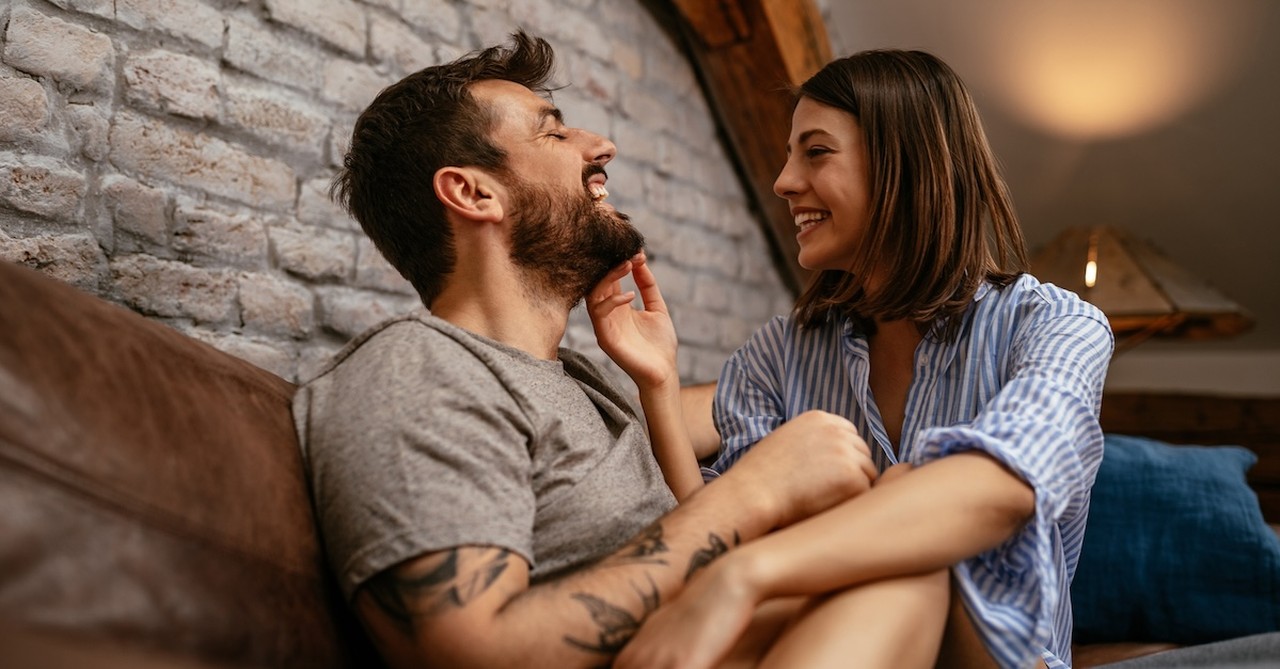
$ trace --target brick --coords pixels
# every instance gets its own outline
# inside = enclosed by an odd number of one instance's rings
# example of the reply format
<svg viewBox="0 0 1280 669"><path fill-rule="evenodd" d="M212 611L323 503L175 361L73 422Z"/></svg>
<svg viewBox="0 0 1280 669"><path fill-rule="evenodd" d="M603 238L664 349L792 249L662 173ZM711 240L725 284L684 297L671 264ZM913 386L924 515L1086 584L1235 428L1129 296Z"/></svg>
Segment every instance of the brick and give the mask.
<svg viewBox="0 0 1280 669"><path fill-rule="evenodd" d="M680 305L691 304L693 297L694 281L691 273L664 260L649 260L648 262L657 280L665 300L670 305Z"/></svg>
<svg viewBox="0 0 1280 669"><path fill-rule="evenodd" d="M101 188L108 209L112 217L118 240L121 233L132 236L154 245L165 245L168 240L167 196L164 191L148 187L126 177L113 174L103 178Z"/></svg>
<svg viewBox="0 0 1280 669"><path fill-rule="evenodd" d="M109 154L109 121L107 115L110 109L104 105L70 103L62 110L68 121L69 130L68 135L73 145L84 156L95 162L102 162Z"/></svg>
<svg viewBox="0 0 1280 669"><path fill-rule="evenodd" d="M19 76L6 77L0 75L0 141L10 142L37 134L48 126L50 117L48 99L42 86L34 80Z"/></svg>
<svg viewBox="0 0 1280 669"><path fill-rule="evenodd" d="M700 90L691 65L682 52L669 41L664 38L651 41L651 48L646 49L646 80L650 88L658 88L675 94L676 99L686 99L692 96L701 97Z"/></svg>
<svg viewBox="0 0 1280 669"><path fill-rule="evenodd" d="M178 326L178 329L188 336L203 342L223 352L245 361L292 382L296 372L296 354L289 349L290 345L277 342L264 342L233 333L215 332L198 327Z"/></svg>
<svg viewBox="0 0 1280 669"><path fill-rule="evenodd" d="M174 250L188 258L243 267L265 267L267 262L267 239L266 228L261 219L252 214L243 212L230 213L217 210L188 198L181 198L175 208L173 242Z"/></svg>
<svg viewBox="0 0 1280 669"><path fill-rule="evenodd" d="M216 138L173 128L158 121L127 113L118 113L110 132L111 158L118 168L158 180L172 180L180 184L251 205L279 209L290 208L295 200L296 185L294 172L288 165L280 161L251 154L243 149Z"/></svg>
<svg viewBox="0 0 1280 669"><path fill-rule="evenodd" d="M682 357L680 361L681 376L682 382L688 384L715 381L718 377L729 355L722 351L705 347L687 347L682 349Z"/></svg>
<svg viewBox="0 0 1280 669"><path fill-rule="evenodd" d="M506 10L507 2L473 2L470 14L471 43L478 47L486 47L494 45L507 43L510 35L517 23ZM501 5L499 6L480 6L482 5Z"/></svg>
<svg viewBox="0 0 1280 669"><path fill-rule="evenodd" d="M620 108L626 116L651 131L662 131L671 121L671 109L679 107L656 97L652 92L641 86L629 86L620 91L619 96Z"/></svg>
<svg viewBox="0 0 1280 669"><path fill-rule="evenodd" d="M96 292L106 274L107 260L97 241L92 236L83 234L69 235L43 234L25 238L13 238L0 229L0 259L28 266L54 278L91 292Z"/></svg>
<svg viewBox="0 0 1280 669"><path fill-rule="evenodd" d="M627 85L634 85L645 76L644 56L638 44L622 41L614 41L611 61L613 65L619 69L624 76L631 80Z"/></svg>
<svg viewBox="0 0 1280 669"><path fill-rule="evenodd" d="M634 31L638 31L645 35L662 35L662 30L656 23L651 13L645 9L643 3L631 2L619 2L610 0L598 3L597 8L598 22L606 28L623 31L629 35ZM637 41L642 41L638 38L631 38Z"/></svg>
<svg viewBox="0 0 1280 669"><path fill-rule="evenodd" d="M456 42L460 36L463 22L460 10L445 0L414 0L406 3L400 11L401 16L409 23L418 28L424 29L435 35L440 37L449 42ZM471 4L484 4L474 2Z"/></svg>
<svg viewBox="0 0 1280 669"><path fill-rule="evenodd" d="M671 250L673 260L678 264L686 267L702 269L729 278L736 277L740 264L739 253L735 247L724 242L723 238L700 230L691 229L680 236L680 243L674 245Z"/></svg>
<svg viewBox="0 0 1280 669"><path fill-rule="evenodd" d="M330 166L341 169L353 133L355 120L352 118L348 120L334 120L328 143L329 154L328 158Z"/></svg>
<svg viewBox="0 0 1280 669"><path fill-rule="evenodd" d="M134 106L148 110L200 119L217 119L220 104L219 93L220 74L216 65L191 56L168 51L155 50L130 54L123 68L123 74L126 84L126 99Z"/></svg>
<svg viewBox="0 0 1280 669"><path fill-rule="evenodd" d="M763 325L765 321L750 321L732 316L724 316L721 320L720 336L718 342L720 349L727 352L736 350L740 347Z"/></svg>
<svg viewBox="0 0 1280 669"><path fill-rule="evenodd" d="M51 77L76 89L102 92L109 91L114 81L114 52L110 38L80 26L38 12L26 7L16 7L11 14L3 53L5 62L15 68L33 74Z"/></svg>
<svg viewBox="0 0 1280 669"><path fill-rule="evenodd" d="M407 73L415 72L425 67L436 64L434 50L432 46L418 37L412 29L397 21L375 15L370 18L370 40L372 53L376 60L394 65L402 72Z"/></svg>
<svg viewBox="0 0 1280 669"><path fill-rule="evenodd" d="M223 37L223 20L221 12L197 0L115 0L115 17L117 21L142 32L158 31L189 40L211 49L221 46Z"/></svg>
<svg viewBox="0 0 1280 669"><path fill-rule="evenodd" d="M300 188L297 216L300 221L308 224L356 231L360 229L358 223L329 198L330 178L323 177L305 181Z"/></svg>
<svg viewBox="0 0 1280 669"><path fill-rule="evenodd" d="M354 56L361 57L365 55L367 29L364 9L350 0L266 0L266 8L272 20L294 27L318 37L330 44Z"/></svg>
<svg viewBox="0 0 1280 669"><path fill-rule="evenodd" d="M337 352L341 350L340 346L321 343L320 344L302 347L298 354L296 382L304 382L312 380L325 370Z"/></svg>
<svg viewBox="0 0 1280 669"><path fill-rule="evenodd" d="M317 90L321 85L323 71L315 64L325 59L319 51L298 44L286 36L273 33L254 21L240 17L232 17L227 22L227 43L223 57L231 66L271 81L309 91Z"/></svg>
<svg viewBox="0 0 1280 669"><path fill-rule="evenodd" d="M82 211L82 201L87 191L87 183L84 175L47 160L31 156L14 156L10 154L0 154L0 201L16 209L66 223L73 223L80 219Z"/></svg>
<svg viewBox="0 0 1280 669"><path fill-rule="evenodd" d="M591 58L570 51L561 59L560 70L566 77L571 90L584 97L600 103L613 103L618 99L619 83L618 73Z"/></svg>
<svg viewBox="0 0 1280 669"><path fill-rule="evenodd" d="M610 192L609 201L627 213L634 216L635 212L630 210L647 201L644 186L644 175L646 168L637 162L625 157L618 157L611 161L606 167L608 178L607 186Z"/></svg>
<svg viewBox="0 0 1280 669"><path fill-rule="evenodd" d="M351 277L355 263L355 242L351 233L337 231L291 223L287 225L269 227L268 234L279 267L292 274L310 279L319 280L331 279L346 280Z"/></svg>
<svg viewBox="0 0 1280 669"><path fill-rule="evenodd" d="M253 332L291 337L300 339L309 336L314 326L314 300L311 292L302 286L290 281L267 274L246 272L239 276L239 296L243 326Z"/></svg>
<svg viewBox="0 0 1280 669"><path fill-rule="evenodd" d="M693 281L692 302L701 308L720 313L728 312L733 301L730 296L735 286L724 278L706 275L697 275Z"/></svg>
<svg viewBox="0 0 1280 669"><path fill-rule="evenodd" d="M236 321L236 282L234 273L226 270L196 268L180 262L158 259L147 255L135 254L114 257L109 261L113 291L124 304L146 315L176 318L190 318L197 322L210 323L224 323Z"/></svg>
<svg viewBox="0 0 1280 669"><path fill-rule="evenodd" d="M358 58L365 55L365 42L368 28L365 19L365 9L350 0L266 0L266 9L272 20L299 29L303 32L310 33Z"/></svg>
<svg viewBox="0 0 1280 669"><path fill-rule="evenodd" d="M531 34L541 36L551 42L558 56L567 51L573 44L573 40L563 40L561 34L553 30L554 25L571 13L558 6L556 0L518 0L513 2L508 2L501 9L509 14L511 20L500 25L509 34L514 26L519 26Z"/></svg>
<svg viewBox="0 0 1280 669"><path fill-rule="evenodd" d="M94 15L105 18L112 18L114 13L113 0L48 0L53 4L61 9Z"/></svg>
<svg viewBox="0 0 1280 669"><path fill-rule="evenodd" d="M660 143L653 140L654 131L633 120L625 118L614 118L612 127L613 131L612 139L617 146L619 156L653 166L661 165L662 159Z"/></svg>
<svg viewBox="0 0 1280 669"><path fill-rule="evenodd" d="M325 286L316 289L320 304L320 321L323 326L344 337L353 337L383 320L406 313L420 306L420 302L414 298L394 296L368 291L336 286Z"/></svg>
<svg viewBox="0 0 1280 669"><path fill-rule="evenodd" d="M677 178L668 180L668 209L664 212L675 218L691 221L697 225L702 226L704 221L711 215L712 208L708 203L707 195L695 187L689 185L689 181Z"/></svg>
<svg viewBox="0 0 1280 669"><path fill-rule="evenodd" d="M584 129L603 136L609 136L611 119L609 111L603 107L599 100L585 97L579 95L576 87L560 92L555 96L555 104L565 115L566 123L570 126Z"/></svg>
<svg viewBox="0 0 1280 669"><path fill-rule="evenodd" d="M329 134L330 118L309 103L281 91L240 85L228 85L226 93L226 120L228 124L245 130L270 143L319 159L324 156L326 138Z"/></svg>
<svg viewBox="0 0 1280 669"><path fill-rule="evenodd" d="M556 18L550 24L548 33L569 42L582 51L603 62L611 62L613 55L613 39L594 18L590 18L578 11L560 9L550 14Z"/></svg>
<svg viewBox="0 0 1280 669"><path fill-rule="evenodd" d="M357 238L356 286L415 296L417 292L412 286L381 254L371 240L362 235Z"/></svg>
<svg viewBox="0 0 1280 669"><path fill-rule="evenodd" d="M394 83L394 79L379 73L369 66L342 59L329 59L323 67L322 95L327 99L342 105L349 110L363 111L382 89Z"/></svg>
<svg viewBox="0 0 1280 669"><path fill-rule="evenodd" d="M397 13L401 13L403 4L402 0L361 0L367 5L385 8ZM414 0L415 5L420 0Z"/></svg>

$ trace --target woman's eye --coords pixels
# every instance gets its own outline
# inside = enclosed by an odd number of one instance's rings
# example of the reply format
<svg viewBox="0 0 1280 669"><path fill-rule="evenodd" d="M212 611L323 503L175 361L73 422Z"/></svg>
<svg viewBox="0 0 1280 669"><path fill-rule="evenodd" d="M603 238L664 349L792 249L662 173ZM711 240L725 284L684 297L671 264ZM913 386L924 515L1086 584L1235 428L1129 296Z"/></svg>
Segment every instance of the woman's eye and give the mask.
<svg viewBox="0 0 1280 669"><path fill-rule="evenodd" d="M811 158L816 157L830 153L829 148L818 146L810 147L805 151L805 155Z"/></svg>

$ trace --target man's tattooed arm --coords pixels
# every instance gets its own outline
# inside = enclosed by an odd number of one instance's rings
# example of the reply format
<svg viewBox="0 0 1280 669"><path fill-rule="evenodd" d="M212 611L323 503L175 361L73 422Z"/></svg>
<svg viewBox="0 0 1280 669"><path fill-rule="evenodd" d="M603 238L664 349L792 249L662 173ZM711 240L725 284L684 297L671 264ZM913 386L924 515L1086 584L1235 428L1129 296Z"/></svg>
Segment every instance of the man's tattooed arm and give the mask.
<svg viewBox="0 0 1280 669"><path fill-rule="evenodd" d="M621 548L593 565L531 586L528 565L520 555L497 547L463 546L423 555L391 568L366 581L357 595L356 606L382 652L397 665L423 664L449 666L464 664L503 666L524 662L537 666L583 667L605 665L629 642L660 604L675 597L690 576L740 542L734 529L689 528L672 537L665 517L644 530Z"/></svg>
<svg viewBox="0 0 1280 669"><path fill-rule="evenodd" d="M407 631L415 618L435 616L451 609L462 608L489 589L508 567L510 552L504 549L468 547L442 551L424 565L418 565L416 569L388 569L371 578L364 586L371 598L386 615ZM470 553L460 567L459 554L463 551Z"/></svg>
<svg viewBox="0 0 1280 669"><path fill-rule="evenodd" d="M660 521L649 526L638 536L626 545L618 552L608 558L608 563L618 565L641 563L645 564L664 565L669 564L663 556L671 550L664 541L664 529Z"/></svg>
<svg viewBox="0 0 1280 669"><path fill-rule="evenodd" d="M686 583L697 572L704 568L721 555L729 551L729 547L724 540L714 533L708 533L708 539L709 545L694 552L690 559L690 563L685 575ZM733 546L738 546L741 542L739 534L735 530L733 538Z"/></svg>
<svg viewBox="0 0 1280 669"><path fill-rule="evenodd" d="M617 654L635 634L643 622L660 605L660 597L657 586L651 577L648 577L648 593L642 590L633 583L632 587L640 598L642 610L638 617L626 609L612 604L594 595L587 593L576 593L571 597L583 604L587 609L598 630L597 640L591 641L583 641L567 635L563 639L570 645L589 652L604 654L610 656Z"/></svg>

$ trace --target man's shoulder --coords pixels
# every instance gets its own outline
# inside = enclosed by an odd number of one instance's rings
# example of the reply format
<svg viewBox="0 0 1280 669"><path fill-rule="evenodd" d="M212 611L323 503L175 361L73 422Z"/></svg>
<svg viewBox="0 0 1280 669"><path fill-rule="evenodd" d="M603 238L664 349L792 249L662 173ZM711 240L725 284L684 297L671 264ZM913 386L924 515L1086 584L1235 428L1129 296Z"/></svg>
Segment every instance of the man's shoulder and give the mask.
<svg viewBox="0 0 1280 669"><path fill-rule="evenodd" d="M332 377L353 367L374 368L389 367L387 371L408 369L440 361L455 364L473 356L463 355L471 342L462 330L432 315L424 309L420 309L385 320L369 328L348 342L311 378L304 381L303 386L312 385L327 377Z"/></svg>

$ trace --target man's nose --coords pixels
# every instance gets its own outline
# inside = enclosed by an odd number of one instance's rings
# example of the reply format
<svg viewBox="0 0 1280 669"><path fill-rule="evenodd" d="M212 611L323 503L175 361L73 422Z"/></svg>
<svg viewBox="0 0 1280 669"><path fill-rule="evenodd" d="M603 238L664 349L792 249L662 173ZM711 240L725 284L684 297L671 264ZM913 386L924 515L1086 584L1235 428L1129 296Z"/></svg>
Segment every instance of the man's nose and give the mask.
<svg viewBox="0 0 1280 669"><path fill-rule="evenodd" d="M581 132L584 138L584 156L588 162L604 165L611 161L617 154L617 148L611 141L600 135L585 130Z"/></svg>

